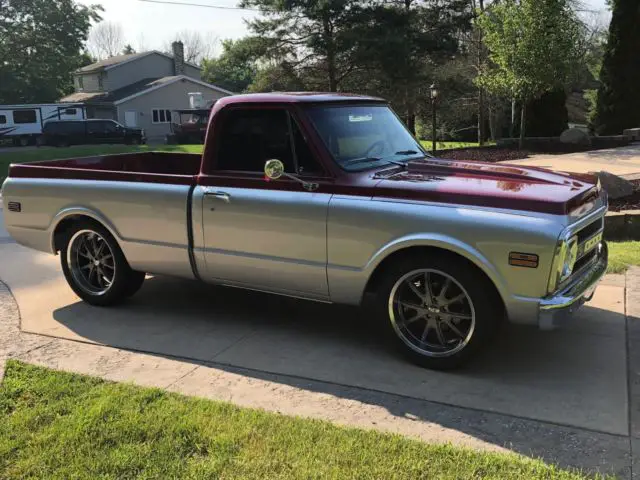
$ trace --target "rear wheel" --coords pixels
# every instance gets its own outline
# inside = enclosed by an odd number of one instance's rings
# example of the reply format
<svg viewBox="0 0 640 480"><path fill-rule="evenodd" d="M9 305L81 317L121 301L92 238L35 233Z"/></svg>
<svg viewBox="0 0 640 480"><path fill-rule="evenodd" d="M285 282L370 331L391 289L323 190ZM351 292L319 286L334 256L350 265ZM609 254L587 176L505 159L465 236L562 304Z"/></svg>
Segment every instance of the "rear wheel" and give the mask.
<svg viewBox="0 0 640 480"><path fill-rule="evenodd" d="M460 366L471 359L490 339L503 315L502 303L490 281L472 265L453 255L444 254L431 256L405 257L390 265L385 272L377 296L377 306L397 347L414 362L425 367L435 369L451 369Z"/></svg>
<svg viewBox="0 0 640 480"><path fill-rule="evenodd" d="M144 280L144 274L132 270L117 243L108 231L96 222L84 221L76 224L66 233L61 251L61 265L67 281L72 289L81 299L90 304L98 306L107 306L119 303L139 290Z"/></svg>

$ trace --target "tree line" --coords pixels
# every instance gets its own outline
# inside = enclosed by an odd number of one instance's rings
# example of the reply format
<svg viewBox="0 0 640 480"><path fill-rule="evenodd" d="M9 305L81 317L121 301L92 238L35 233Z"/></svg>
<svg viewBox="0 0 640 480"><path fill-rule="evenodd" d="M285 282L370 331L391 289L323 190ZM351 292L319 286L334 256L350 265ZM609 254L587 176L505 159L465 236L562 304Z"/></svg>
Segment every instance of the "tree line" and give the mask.
<svg viewBox="0 0 640 480"><path fill-rule="evenodd" d="M577 0L242 0L239 6L260 11L259 17L248 22L249 34L240 40L222 40L220 55L213 57L215 39L196 32L183 32L177 36L186 43L187 60L203 65L203 79L235 92L282 91L343 91L378 96L389 100L410 129L422 138L430 135L432 102L429 85L438 85L438 134L441 139L484 140L506 136L553 136L565 129L571 114L566 107L578 92L585 92L588 103L579 96L576 101L588 109L592 129L600 134L621 133L622 129L640 125L640 17L639 0L611 0L612 18L610 30L593 28L580 13ZM85 7L72 0L0 0L0 103L52 102L72 90L72 71L98 58L134 52L117 26L102 23L89 34L91 26L100 23L101 6Z"/></svg>

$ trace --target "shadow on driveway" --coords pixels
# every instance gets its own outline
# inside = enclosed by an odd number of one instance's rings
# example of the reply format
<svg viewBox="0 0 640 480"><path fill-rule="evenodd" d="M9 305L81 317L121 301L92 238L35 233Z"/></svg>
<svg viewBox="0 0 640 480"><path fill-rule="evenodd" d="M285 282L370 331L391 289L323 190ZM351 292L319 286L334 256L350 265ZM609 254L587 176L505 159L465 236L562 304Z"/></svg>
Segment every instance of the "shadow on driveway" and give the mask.
<svg viewBox="0 0 640 480"><path fill-rule="evenodd" d="M79 302L54 311L55 320L86 340L115 347L178 358L252 377L381 406L392 415L435 423L526 455L543 457L548 461L589 470L624 468L619 465L604 465L587 451L607 449L615 457L624 458L628 449L628 435L624 316L596 308L584 307L579 325L555 332L505 325L485 354L467 368L454 372L429 371L410 364L389 346L367 309L328 305L168 278L149 278L140 293L123 306L102 310Z"/></svg>

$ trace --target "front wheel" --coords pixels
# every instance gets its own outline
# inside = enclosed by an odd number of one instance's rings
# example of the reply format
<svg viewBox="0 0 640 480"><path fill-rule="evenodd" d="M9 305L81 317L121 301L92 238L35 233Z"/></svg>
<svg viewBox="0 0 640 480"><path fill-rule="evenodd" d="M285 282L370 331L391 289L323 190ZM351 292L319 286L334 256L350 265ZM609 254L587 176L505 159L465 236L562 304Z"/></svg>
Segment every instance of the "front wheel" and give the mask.
<svg viewBox="0 0 640 480"><path fill-rule="evenodd" d="M144 279L144 274L132 270L116 241L108 231L96 222L86 221L75 224L67 233L60 253L62 270L70 287L82 300L92 305L101 306L109 306L119 303L136 292L141 286Z"/></svg>
<svg viewBox="0 0 640 480"><path fill-rule="evenodd" d="M444 254L402 258L386 269L378 294L378 308L396 345L414 362L424 367L435 369L451 369L461 366L489 341L503 314L502 303L491 282L476 268L454 255Z"/></svg>

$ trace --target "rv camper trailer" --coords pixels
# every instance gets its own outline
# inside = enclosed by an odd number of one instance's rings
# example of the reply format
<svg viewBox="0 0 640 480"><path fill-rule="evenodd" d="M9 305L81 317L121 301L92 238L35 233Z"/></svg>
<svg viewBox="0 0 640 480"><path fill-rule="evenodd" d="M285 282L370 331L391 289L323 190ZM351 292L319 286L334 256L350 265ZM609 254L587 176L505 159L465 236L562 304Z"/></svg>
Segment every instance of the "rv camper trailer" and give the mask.
<svg viewBox="0 0 640 480"><path fill-rule="evenodd" d="M5 144L9 143L16 146L39 145L42 140L43 125L50 120L81 120L86 118L85 106L81 104L26 104L24 105L0 105L0 143Z"/></svg>

